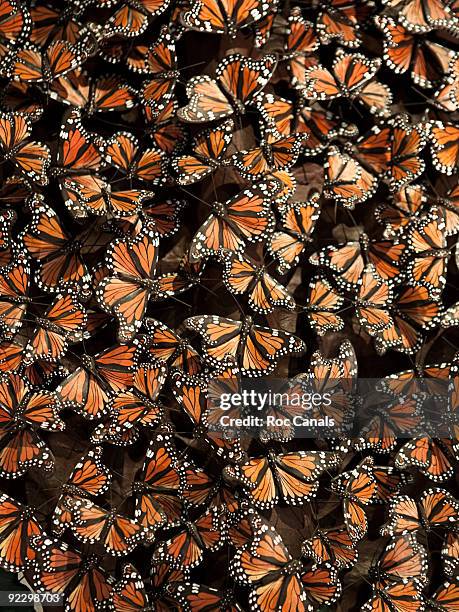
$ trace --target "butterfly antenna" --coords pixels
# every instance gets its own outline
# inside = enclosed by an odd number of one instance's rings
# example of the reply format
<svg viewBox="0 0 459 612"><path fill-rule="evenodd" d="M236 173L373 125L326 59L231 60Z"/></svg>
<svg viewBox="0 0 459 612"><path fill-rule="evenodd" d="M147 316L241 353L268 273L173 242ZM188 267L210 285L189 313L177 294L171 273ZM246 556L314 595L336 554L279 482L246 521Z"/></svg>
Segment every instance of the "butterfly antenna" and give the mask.
<svg viewBox="0 0 459 612"><path fill-rule="evenodd" d="M212 208L212 206L207 202L201 198L197 196L183 187L184 186L179 186L181 191L182 191L191 197L210 208Z"/></svg>
<svg viewBox="0 0 459 612"><path fill-rule="evenodd" d="M352 222L355 228L356 227L358 226L358 224L353 215L351 211L352 210L346 209L346 211Z"/></svg>

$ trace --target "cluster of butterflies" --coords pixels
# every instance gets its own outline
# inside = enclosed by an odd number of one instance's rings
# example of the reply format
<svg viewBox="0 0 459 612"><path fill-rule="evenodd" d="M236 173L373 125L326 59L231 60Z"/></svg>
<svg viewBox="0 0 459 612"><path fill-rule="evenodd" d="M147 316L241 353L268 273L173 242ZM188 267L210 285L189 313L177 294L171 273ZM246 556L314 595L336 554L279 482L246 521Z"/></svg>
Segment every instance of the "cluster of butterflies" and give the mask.
<svg viewBox="0 0 459 612"><path fill-rule="evenodd" d="M330 0L292 5L273 0L0 0L0 568L18 575L33 591L62 594L65 611L301 612L330 609L388 612L459 612L459 500L453 483L459 457L459 315L456 238L459 233L459 2L452 0ZM356 376L380 376L384 401L358 407L365 420L351 438L322 439L319 429L307 440L297 438L294 426L263 426L256 438L216 432L212 403L222 390L239 393L244 379L275 374L302 390L305 384L332 400L313 409L313 418L332 418L337 427L352 425ZM299 415L299 408L269 407L274 419ZM445 408L436 427L428 406L433 397Z"/></svg>

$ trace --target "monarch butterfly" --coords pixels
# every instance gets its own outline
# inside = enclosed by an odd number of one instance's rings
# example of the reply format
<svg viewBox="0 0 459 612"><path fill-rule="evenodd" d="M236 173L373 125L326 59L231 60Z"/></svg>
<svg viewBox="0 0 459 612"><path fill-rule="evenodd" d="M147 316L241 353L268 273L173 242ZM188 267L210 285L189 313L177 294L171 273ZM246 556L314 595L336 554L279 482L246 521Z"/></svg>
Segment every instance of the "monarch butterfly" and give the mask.
<svg viewBox="0 0 459 612"><path fill-rule="evenodd" d="M112 480L112 474L102 462L102 447L98 446L90 450L83 456L79 460L73 468L66 482L62 487L62 493L59 499L53 514L53 532L61 535L67 527L69 527L73 519L73 513L68 504L68 500L74 498L81 498L85 495L99 495L104 493L108 488Z"/></svg>
<svg viewBox="0 0 459 612"><path fill-rule="evenodd" d="M68 370L61 364L48 362L39 360L29 365L25 365L22 358L25 346L12 342L2 347L2 353L5 358L0 370L7 374L14 373L19 373L24 379L26 383L36 390L47 388L51 388L51 383L55 382L68 374ZM14 363L19 359L19 367L14 367Z"/></svg>
<svg viewBox="0 0 459 612"><path fill-rule="evenodd" d="M167 27L164 25L156 42L147 49L144 62L144 70L149 75L149 79L143 83L141 90L142 95L142 99L151 110L152 116L156 116L164 110L173 97L176 83L179 76L177 69L177 59L174 41Z"/></svg>
<svg viewBox="0 0 459 612"><path fill-rule="evenodd" d="M225 165L234 165L240 174L245 178L253 180L271 171L280 170L286 170L293 166L300 156L303 143L307 140L307 134L294 134L279 137L276 133L266 129L264 132L260 145L252 149L238 151L225 161Z"/></svg>
<svg viewBox="0 0 459 612"><path fill-rule="evenodd" d="M327 358L319 351L313 353L307 375L299 375L298 380L304 378L307 385L308 392L312 391L321 394L327 393L331 399L329 405L321 404L313 407L307 416L313 419L332 420L337 431L341 431L344 437L349 430L350 424L353 420L354 404L352 397L352 392L357 371L357 361L354 349L349 341L345 341L340 344L337 357ZM323 426L322 431L318 430L316 434L318 438L323 437Z"/></svg>
<svg viewBox="0 0 459 612"><path fill-rule="evenodd" d="M288 59L288 68L291 75L291 80L292 86L298 88L304 85L304 79L305 71L311 66L317 64L317 60L313 54L319 47L319 41L313 29L313 24L302 17L301 10L297 7L293 7L290 12L284 46L285 55Z"/></svg>
<svg viewBox="0 0 459 612"><path fill-rule="evenodd" d="M225 260L225 264L223 278L225 284L229 291L236 295L245 293L249 293L248 300L249 307L256 312L263 313L268 313L273 311L277 307L283 307L291 310L295 308L295 302L286 289L266 272L265 266L258 266L252 261L240 254L231 253Z"/></svg>
<svg viewBox="0 0 459 612"><path fill-rule="evenodd" d="M424 547L418 543L413 534L405 534L392 538L383 550L375 566L371 571L376 577L378 581L388 581L399 584L406 584L407 581L412 580L416 581L423 586L427 581L427 574L428 564L426 551Z"/></svg>
<svg viewBox="0 0 459 612"><path fill-rule="evenodd" d="M309 297L307 306L304 307L309 323L316 333L321 336L330 331L340 331L344 325L344 321L337 313L343 306L344 300L339 294L335 292L328 281L319 277L313 277L309 285Z"/></svg>
<svg viewBox="0 0 459 612"><path fill-rule="evenodd" d="M146 591L144 583L141 576L133 565L129 563L123 567L121 579L116 584L113 589L111 597L111 602L114 609L123 612L131 612L150 609L154 609L150 605L149 597Z"/></svg>
<svg viewBox="0 0 459 612"><path fill-rule="evenodd" d="M89 32L75 44L62 40L58 40L50 44L46 49L42 49L29 42L25 43L21 49L13 50L5 57L2 69L2 76L26 83L39 84L44 82L50 84L57 78L81 66L93 52L94 46L93 35Z"/></svg>
<svg viewBox="0 0 459 612"><path fill-rule="evenodd" d="M4 159L12 163L19 172L34 182L40 185L46 185L48 182L47 172L50 165L50 152L48 147L40 142L32 141L28 140L32 130L32 124L28 118L17 114L0 112L0 150Z"/></svg>
<svg viewBox="0 0 459 612"><path fill-rule="evenodd" d="M384 59L388 67L400 75L411 69L411 77L415 83L423 87L431 87L444 76L448 70L453 53L447 48L439 44L426 39L425 35L417 36L388 16L375 16L374 21L384 34Z"/></svg>
<svg viewBox="0 0 459 612"><path fill-rule="evenodd" d="M275 220L269 205L267 190L267 185L263 183L258 185L256 189L246 189L223 204L216 201L212 207L212 212L191 241L189 260L193 262L203 257L221 254L223 249L236 252L242 252L245 247L245 241L254 242L262 241L274 228Z"/></svg>
<svg viewBox="0 0 459 612"><path fill-rule="evenodd" d="M368 528L368 523L364 508L373 501L376 493L376 481L372 472L374 463L372 457L367 457L352 471L341 474L333 479L331 484L332 490L336 492L343 497L343 510L346 528L350 536L353 541L359 541L366 535Z"/></svg>
<svg viewBox="0 0 459 612"><path fill-rule="evenodd" d="M187 318L184 323L186 327L199 333L202 338L202 347L206 358L210 364L216 366L229 355L238 359L242 376L256 377L265 375L275 369L280 358L284 355L301 353L306 349L303 341L288 332L261 327L253 324L251 317L246 317L240 321L210 315Z"/></svg>
<svg viewBox="0 0 459 612"><path fill-rule="evenodd" d="M87 217L88 212L98 215L105 215L109 212L117 218L135 212L146 197L151 197L151 192L130 189L118 191L112 191L110 185L96 173L102 168L103 164L101 155L102 147L102 140L89 134L82 128L80 110L74 109L64 120L61 130L61 147L58 152L58 166L52 171L58 178L60 189L66 205L75 218Z"/></svg>
<svg viewBox="0 0 459 612"><path fill-rule="evenodd" d="M376 491L374 501L372 502L386 504L392 499L394 495L398 494L401 488L411 482L412 478L407 474L392 467L374 466L373 469L373 473L376 483Z"/></svg>
<svg viewBox="0 0 459 612"><path fill-rule="evenodd" d="M164 516L155 523L150 522L146 527L131 518L112 509L107 510L87 499L79 498L69 498L67 502L73 514L73 518L69 525L75 537L85 544L93 544L100 541L109 555L123 556L134 550L138 543L152 536L152 532L164 522Z"/></svg>
<svg viewBox="0 0 459 612"><path fill-rule="evenodd" d="M4 341L0 343L0 371L2 372L10 373L19 371L22 361L23 346L16 342Z"/></svg>
<svg viewBox="0 0 459 612"><path fill-rule="evenodd" d="M193 522L188 521L184 523L184 529L180 531L173 537L161 543L156 549L153 554L153 563L167 562L172 567L178 569L190 569L200 564L206 551L213 552L217 550L223 545L225 538L224 526L215 508L206 511Z"/></svg>
<svg viewBox="0 0 459 612"><path fill-rule="evenodd" d="M0 529L0 567L9 572L20 572L31 566L37 558L37 554L31 544L34 537L40 536L44 535L44 531L36 519L34 511L31 507L21 504L12 498L5 494L0 494L0 514L2 518Z"/></svg>
<svg viewBox="0 0 459 612"><path fill-rule="evenodd" d="M73 468L68 479L63 487L63 491L71 493L78 494L100 495L106 492L112 480L112 475L110 471L102 462L102 446L97 446L92 448L84 455L78 461Z"/></svg>
<svg viewBox="0 0 459 612"><path fill-rule="evenodd" d="M190 9L183 14L182 20L187 29L216 34L226 34L233 38L237 36L239 30L248 26L256 24L266 18L270 10L277 5L277 0L251 0L251 2L231 5L229 4L222 4L215 0L199 0L192 4Z"/></svg>
<svg viewBox="0 0 459 612"><path fill-rule="evenodd" d="M320 194L314 191L305 202L288 202L283 208L281 213L282 223L282 231L274 232L270 239L268 246L270 253L278 260L278 269L279 273L284 274L293 266L297 265L301 255L306 247L307 242L311 241L311 236L320 213Z"/></svg>
<svg viewBox="0 0 459 612"><path fill-rule="evenodd" d="M334 200L350 210L354 209L355 204L364 202L373 195L378 185L378 179L367 171L353 158L346 153L340 151L336 146L330 146L327 151L327 160L324 166L325 169L324 196Z"/></svg>
<svg viewBox="0 0 459 612"><path fill-rule="evenodd" d="M17 115L24 116L33 122L37 121L42 116L44 109L42 96L36 91L34 86L28 84L15 81L10 81L0 95L2 102L3 109L7 112L11 112Z"/></svg>
<svg viewBox="0 0 459 612"><path fill-rule="evenodd" d="M315 36L312 23L305 20L302 16L300 7L293 7L290 12L286 34L286 41L284 45L284 51L288 54L293 55L299 53L310 54L319 48L319 42Z"/></svg>
<svg viewBox="0 0 459 612"><path fill-rule="evenodd" d="M425 34L432 29L445 27L448 28L454 20L450 8L441 0L384 0L384 4L396 11L397 18L403 26L412 32Z"/></svg>
<svg viewBox="0 0 459 612"><path fill-rule="evenodd" d="M141 343L150 353L153 357L163 361L168 361L173 368L178 368L191 375L196 374L201 371L201 360L199 355L196 350L173 330L163 323L151 318L145 318L144 325L147 333L141 337Z"/></svg>
<svg viewBox="0 0 459 612"><path fill-rule="evenodd" d="M424 189L421 185L410 185L408 184L398 189L392 194L390 203L379 205L375 212L378 222L385 226L384 234L386 238L393 239L399 236L412 221L418 218L427 199Z"/></svg>
<svg viewBox="0 0 459 612"><path fill-rule="evenodd" d="M11 245L5 249L0 249L0 271L5 269L15 262L13 261L17 260L16 246L13 242Z"/></svg>
<svg viewBox="0 0 459 612"><path fill-rule="evenodd" d="M193 462L182 462L185 475L185 479L186 485L182 491L181 496L188 506L198 506L206 504L206 507L211 507L210 503L213 497L216 493L219 487L220 479L211 477L204 469L197 467Z"/></svg>
<svg viewBox="0 0 459 612"><path fill-rule="evenodd" d="M361 24L366 23L372 11L373 6L369 6L359 0L328 0L320 7L322 11L318 14L316 27L319 37L322 44L329 44L336 38L338 43L351 48L357 47L361 44L360 29Z"/></svg>
<svg viewBox="0 0 459 612"><path fill-rule="evenodd" d="M374 336L383 330L388 328L392 323L392 317L388 309L393 301L393 290L390 283L381 279L372 265L368 265L364 270L360 279L358 296L356 300L356 312L359 322L370 335Z"/></svg>
<svg viewBox="0 0 459 612"><path fill-rule="evenodd" d="M8 209L0 212L0 251L8 249L12 246L13 243L11 234L12 228L17 219L16 213L12 209Z"/></svg>
<svg viewBox="0 0 459 612"><path fill-rule="evenodd" d="M294 195L297 186L297 182L293 174L290 170L277 170L268 173L262 178L265 183L258 183L258 187L263 191L267 189L270 190L270 196L274 201L280 212L284 204Z"/></svg>
<svg viewBox="0 0 459 612"><path fill-rule="evenodd" d="M263 89L272 76L276 63L275 55L266 55L260 60L249 59L239 54L234 54L226 57L220 62L216 70L216 80L206 75L192 78L188 83L186 91L189 101L187 105L178 110L177 115L181 120L191 123L199 123L217 120L230 116L236 111L240 113L245 112L245 106L252 103L257 93Z"/></svg>
<svg viewBox="0 0 459 612"><path fill-rule="evenodd" d="M444 529L455 529L459 521L459 504L449 492L439 488L425 490L418 501L407 495L399 495L390 500L389 509L389 520L381 530L382 535L388 535L392 537L403 534L415 532L422 528L428 530L437 528Z"/></svg>
<svg viewBox="0 0 459 612"><path fill-rule="evenodd" d="M159 276L157 280L160 288L159 297L162 299L175 296L183 292L187 291L195 285L199 283L206 263L203 259L196 262L191 263L189 259L189 253L186 251L177 268L173 271L168 272Z"/></svg>
<svg viewBox="0 0 459 612"><path fill-rule="evenodd" d="M190 573L188 569L178 569L172 568L168 563L160 563L152 566L151 573L151 582L154 588L154 592L149 594L158 612L165 612L178 603L173 598L174 589L177 584L181 584L188 580Z"/></svg>
<svg viewBox="0 0 459 612"><path fill-rule="evenodd" d="M445 310L440 320L441 327L447 328L458 325L459 315L459 304L457 303Z"/></svg>
<svg viewBox="0 0 459 612"><path fill-rule="evenodd" d="M289 453L275 454L271 452L266 456L254 457L243 463L233 466L224 467L224 476L241 483L246 490L253 504L258 508L265 509L270 508L277 504L280 496L287 504L296 505L302 505L315 496L319 486L318 477L331 467L336 467L336 454L319 451L298 451Z"/></svg>
<svg viewBox="0 0 459 612"><path fill-rule="evenodd" d="M339 527L337 528L323 529L318 529L315 533L309 540L305 540L302 545L302 552L304 556L310 557L317 563L322 564L327 562L331 564L338 570L353 567L357 561L358 552L353 541L349 535L345 527Z"/></svg>
<svg viewBox="0 0 459 612"><path fill-rule="evenodd" d="M147 44L136 44L127 37L114 35L104 36L103 30L99 39L99 52L102 59L111 64L118 64L123 62L127 68L134 72L145 73L145 56L148 48Z"/></svg>
<svg viewBox="0 0 459 612"><path fill-rule="evenodd" d="M98 285L96 293L96 298L101 307L107 312L115 315L119 325L118 337L122 342L132 340L135 335L140 328L145 315L149 299L155 294L160 294L161 290L158 282L154 280L158 258L159 239L150 233L142 233L132 240L116 240L109 248L106 259L109 276L101 281Z"/></svg>
<svg viewBox="0 0 459 612"><path fill-rule="evenodd" d="M187 134L186 129L177 119L178 103L172 99L158 115L154 116L149 106L143 108L148 126L147 131L159 149L170 155L179 153L185 147Z"/></svg>
<svg viewBox="0 0 459 612"><path fill-rule="evenodd" d="M94 356L86 355L81 356L81 365L72 372L57 388L57 392L64 406L72 409L88 419L96 419L107 414L109 399L115 392L133 386L133 374L137 361L137 347L133 345L118 344Z"/></svg>
<svg viewBox="0 0 459 612"><path fill-rule="evenodd" d="M113 216L117 218L131 217L138 213L144 201L153 197L153 192L144 190L130 189L113 191L109 182L97 175L85 175L68 177L61 183L61 193L67 207L75 218L87 218L89 214L101 216Z"/></svg>
<svg viewBox="0 0 459 612"><path fill-rule="evenodd" d="M81 110L73 107L64 114L61 126L59 141L59 147L57 157L57 167L52 170L57 176L64 175L79 175L89 173L99 170L102 166L102 159L101 155L102 141L99 136L91 135L83 128L81 120Z"/></svg>
<svg viewBox="0 0 459 612"><path fill-rule="evenodd" d="M417 178L425 170L425 162L420 158L420 154L426 143L422 128L410 125L405 115L399 115L392 119L388 126L382 128L374 127L369 133L358 140L355 146L355 154L359 162L365 166L372 173L388 180L391 190L397 190L405 184Z"/></svg>
<svg viewBox="0 0 459 612"><path fill-rule="evenodd" d="M236 548L241 548L252 541L255 535L257 527L255 520L259 515L253 508L244 506L237 511L228 524L228 541Z"/></svg>
<svg viewBox="0 0 459 612"><path fill-rule="evenodd" d="M303 394L304 387L301 375L296 378L291 379L284 383L276 385L276 394L268 404L264 408L262 423L256 430L256 434L260 441L266 444L269 440L273 440L277 442L287 442L294 438L296 429L295 425L297 416L301 422L304 416L304 408L300 402L291 401L284 398L294 397L296 393ZM232 412L225 413L230 418L240 418L246 413L237 407L232 406ZM241 451L241 445L246 440L242 436L239 441L239 454L236 454L236 463L240 463L245 457ZM209 423L211 415L216 421L221 416L221 412L217 410L213 412L209 409ZM234 435L238 435L238 430L234 429ZM228 428L225 427L226 436L228 436ZM219 403L215 405L219 409Z"/></svg>
<svg viewBox="0 0 459 612"><path fill-rule="evenodd" d="M198 425L203 422L207 424L207 418L212 422L212 411L216 409L218 405L218 397L223 390L230 389L234 390L239 389L240 383L240 375L239 370L234 360L227 359L211 374L199 374L191 375L179 370L173 371L171 375L171 386L174 397L194 424Z"/></svg>
<svg viewBox="0 0 459 612"><path fill-rule="evenodd" d="M28 295L29 291L30 275L30 266L28 260L23 254L19 254L16 262L9 266L0 276L0 330L3 338L13 338L22 325L23 319L27 310L27 306L31 299Z"/></svg>
<svg viewBox="0 0 459 612"><path fill-rule="evenodd" d="M334 99L338 97L346 97L352 100L357 100L365 106L373 113L388 114L392 99L392 95L388 86L373 80L376 73L380 67L380 61L376 59L371 60L358 53L347 53L340 49L336 53L331 72L320 65L309 67L305 73L305 83L304 87L305 95L320 100Z"/></svg>
<svg viewBox="0 0 459 612"><path fill-rule="evenodd" d="M459 233L459 186L456 184L449 189L444 196L442 196L435 201L435 205L439 210L444 218L445 226L445 233L447 237Z"/></svg>
<svg viewBox="0 0 459 612"><path fill-rule="evenodd" d="M451 363L428 364L427 365L417 364L415 368L392 374L382 379L382 389L386 392L396 397L406 397L415 394L420 391L434 395L438 393L443 394L449 379L451 367Z"/></svg>
<svg viewBox="0 0 459 612"><path fill-rule="evenodd" d="M170 590L172 598L185 610L192 612L197 612L202 609L219 610L226 612L240 612L241 608L235 603L232 589L222 590L191 582L175 583Z"/></svg>
<svg viewBox="0 0 459 612"><path fill-rule="evenodd" d="M15 372L0 376L0 396L1 400L0 415L0 475L6 478L17 478L26 473L30 467L39 467L49 471L53 470L54 464L51 452L38 435L39 430L61 431L66 427L58 414L60 405L55 394L45 390L33 392L23 377Z"/></svg>
<svg viewBox="0 0 459 612"><path fill-rule="evenodd" d="M446 534L441 551L441 556L443 564L443 568L446 575L450 578L456 575L457 569L459 566L459 534L453 531Z"/></svg>
<svg viewBox="0 0 459 612"><path fill-rule="evenodd" d="M379 332L376 342L376 348L382 354L389 348L410 354L416 352L420 347L422 341L421 330L433 327L441 314L441 305L436 298L432 299L427 289L423 286L411 285L406 285L395 298L391 314L392 320L387 328Z"/></svg>
<svg viewBox="0 0 459 612"><path fill-rule="evenodd" d="M135 90L124 82L116 75L106 75L98 79L91 78L82 69L76 69L53 81L50 88L50 96L58 101L80 109L90 116L98 112L123 112L134 107L136 103Z"/></svg>
<svg viewBox="0 0 459 612"><path fill-rule="evenodd" d="M172 166L177 174L177 180L180 185L188 185L203 179L219 167L230 143L231 143L234 124L232 120L228 120L215 127L201 132L194 138L191 146L192 150L192 154L178 157L173 159Z"/></svg>
<svg viewBox="0 0 459 612"><path fill-rule="evenodd" d="M218 456L223 456L225 460L234 462L242 453L239 436L230 437L227 432L222 436L219 420L220 413L219 408L219 399L222 392L240 392L240 375L238 367L233 360L227 359L210 375L197 374L190 375L178 370L174 371L171 376L172 391L175 398L187 416L195 424L194 434L215 449ZM234 410L235 415L240 416L240 410Z"/></svg>
<svg viewBox="0 0 459 612"><path fill-rule="evenodd" d="M36 327L26 347L24 357L24 364L28 365L37 360L57 362L67 350L69 342L78 342L82 340L87 318L85 309L81 306L76 298L70 295L58 296L42 317L36 317Z"/></svg>
<svg viewBox="0 0 459 612"><path fill-rule="evenodd" d="M459 164L459 130L454 124L450 123L443 124L440 120L429 124L429 139L431 143L432 160L435 167L438 171L444 174L451 175L456 171Z"/></svg>
<svg viewBox="0 0 459 612"><path fill-rule="evenodd" d="M448 446L447 441L443 440L435 439L424 436L405 443L396 456L395 461L396 466L403 469L411 466L419 468L423 474L435 482L442 482L451 478L454 472L452 464L453 456L452 449Z"/></svg>
<svg viewBox="0 0 459 612"><path fill-rule="evenodd" d="M101 425L93 433L91 438L120 445L129 444L135 441L138 436L138 431L141 426L149 427L153 426L158 422L162 415L161 407L157 402L161 389L166 379L167 371L166 367L162 364L149 363L140 365L133 374L133 387L119 392L110 400L108 409L110 414L108 423Z"/></svg>
<svg viewBox="0 0 459 612"><path fill-rule="evenodd" d="M376 610L401 609L408 606L414 610L422 610L424 605L422 590L422 585L419 581L408 578L403 582L395 582L385 579L379 579L372 584L373 593L371 599L361 607L363 612L372 612Z"/></svg>
<svg viewBox="0 0 459 612"><path fill-rule="evenodd" d="M48 292L55 293L65 291L75 291L83 298L87 298L89 293L91 276L82 256L102 248L107 241L107 234L100 232L97 236L94 247L90 241L95 239L94 227L90 228L74 238L69 235L62 225L55 211L45 203L42 196L35 195L30 203L30 207L32 211L32 220L23 233L22 238L25 246L34 259L38 260L38 267L35 277L38 286Z"/></svg>
<svg viewBox="0 0 459 612"><path fill-rule="evenodd" d="M109 601L115 580L101 567L101 560L95 555L84 556L64 543L54 538L48 538L43 535L34 539L33 545L38 549L36 555L40 562L35 566L34 583L46 592L64 594L66 608L72 612L77 612L88 609L102 608Z"/></svg>
<svg viewBox="0 0 459 612"><path fill-rule="evenodd" d="M341 595L341 584L338 579L336 570L329 564L314 566L306 572L301 561L293 559L278 533L260 518L255 521L256 529L255 536L249 546L238 549L230 565L230 571L236 581L250 587L249 598L250 609L265 612L270 609L279 612L294 610L301 612L332 603Z"/></svg>
<svg viewBox="0 0 459 612"><path fill-rule="evenodd" d="M435 207L431 207L429 213L423 216L412 225L407 233L408 251L410 258L407 267L408 274L414 283L426 287L432 297L438 297L445 285L446 279L446 268L450 253L447 247L445 231L445 223L442 213Z"/></svg>
<svg viewBox="0 0 459 612"><path fill-rule="evenodd" d="M296 103L270 93L262 92L256 96L254 103L267 127L271 130L287 136L293 133L304 133L309 137L303 142L302 155L307 156L315 155L327 147L330 141L339 136L351 137L357 135L357 127L340 120L330 112L325 110L317 103L309 106L304 98L300 98Z"/></svg>
<svg viewBox="0 0 459 612"><path fill-rule="evenodd" d="M31 18L28 10L14 0L2 0L0 4L0 56L3 60L9 49L18 45L24 41L30 35L31 27Z"/></svg>
<svg viewBox="0 0 459 612"><path fill-rule="evenodd" d="M150 443L146 453L144 463L133 483L133 491L136 497L135 515L140 524L147 528L149 524L156 524L161 517L165 515L168 526L176 526L182 514L183 506L181 494L186 484L186 479L183 466L179 461L170 435L158 433Z"/></svg>
<svg viewBox="0 0 459 612"><path fill-rule="evenodd" d="M48 5L36 5L30 9L30 14L32 22L32 30L30 34L30 38L31 42L44 48L48 45L59 40L63 40L75 44L78 40L80 36L81 24L75 15L72 7L67 7L60 11Z"/></svg>
<svg viewBox="0 0 459 612"><path fill-rule="evenodd" d="M32 195L33 190L29 182L24 177L16 175L7 178L3 181L3 185L0 188L0 201L3 202L7 201L11 204L17 206L25 203L28 198Z"/></svg>
<svg viewBox="0 0 459 612"><path fill-rule="evenodd" d="M398 439L409 434L413 435L420 430L422 423L421 402L415 397L409 396L393 401L386 400L384 404L377 406L365 405L365 412L369 411L370 415L369 421L362 427L361 434L354 448L360 451L370 448L378 453L388 453L396 447Z"/></svg>
<svg viewBox="0 0 459 612"><path fill-rule="evenodd" d="M109 38L115 34L129 38L136 37L143 33L147 28L151 19L162 14L169 6L171 0L127 0L109 19L105 27L105 29Z"/></svg>
<svg viewBox="0 0 459 612"><path fill-rule="evenodd" d="M435 105L442 110L448 112L453 112L458 109L459 97L459 77L459 63L457 57L454 55L446 72L446 76L433 96L433 100Z"/></svg>
<svg viewBox="0 0 459 612"><path fill-rule="evenodd" d="M88 56L83 53L81 45L75 45L63 40L57 40L44 50L29 42L24 43L20 49L13 49L5 56L1 72L2 76L26 83L40 83L45 82L50 83L55 79L80 66Z"/></svg>
<svg viewBox="0 0 459 612"><path fill-rule="evenodd" d="M146 182L153 184L160 184L165 181L166 161L166 156L164 152L156 147L152 147L142 150L138 140L135 136L128 132L118 132L106 142L104 149L104 156L107 162L117 170L121 171L130 179L134 178Z"/></svg>
<svg viewBox="0 0 459 612"><path fill-rule="evenodd" d="M87 184L91 185L91 177L103 167L102 153L102 140L98 136L88 133L83 127L81 121L81 109L74 108L65 113L61 126L57 156L57 165L52 171L57 178L65 201L72 211L71 203L76 198L71 195L76 183L83 192Z"/></svg>
<svg viewBox="0 0 459 612"><path fill-rule="evenodd" d="M266 44L270 37L274 27L277 14L277 2L271 2L270 10L268 12L266 16L259 21L252 24L252 28L254 35L254 43L256 48L262 48Z"/></svg>
<svg viewBox="0 0 459 612"><path fill-rule="evenodd" d="M163 238L169 237L176 233L180 227L180 213L188 203L184 200L170 199L163 199L165 200L154 201L142 207L138 214L141 219L146 230L154 233ZM133 219L137 220L135 214Z"/></svg>
<svg viewBox="0 0 459 612"><path fill-rule="evenodd" d="M455 580L444 582L429 599L429 605L434 609L443 612L453 611L454 609L459 607L459 583L457 579Z"/></svg>

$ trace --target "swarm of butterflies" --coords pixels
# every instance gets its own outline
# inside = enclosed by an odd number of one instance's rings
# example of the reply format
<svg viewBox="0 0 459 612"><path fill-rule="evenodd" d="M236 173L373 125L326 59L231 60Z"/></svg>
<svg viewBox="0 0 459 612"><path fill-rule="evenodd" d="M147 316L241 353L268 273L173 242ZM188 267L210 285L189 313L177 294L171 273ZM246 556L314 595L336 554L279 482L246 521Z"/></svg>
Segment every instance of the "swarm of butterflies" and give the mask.
<svg viewBox="0 0 459 612"><path fill-rule="evenodd" d="M459 454L459 317L457 236L459 232L459 7L457 0L169 0L0 0L0 567L33 592L60 594L64 611L304 612L310 611L459 612L459 500L456 483ZM315 419L330 417L340 426L350 422L356 402L352 389L357 377L379 378L381 396L360 398L359 415L366 417L350 437L297 436L294 427L263 427L257 437L215 428L215 378L230 394L239 392L244 378L280 377L331 395L331 403L314 407ZM426 405L434 398L443 428L434 427ZM269 407L274 417L292 417L299 408Z"/></svg>

